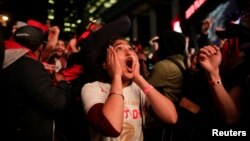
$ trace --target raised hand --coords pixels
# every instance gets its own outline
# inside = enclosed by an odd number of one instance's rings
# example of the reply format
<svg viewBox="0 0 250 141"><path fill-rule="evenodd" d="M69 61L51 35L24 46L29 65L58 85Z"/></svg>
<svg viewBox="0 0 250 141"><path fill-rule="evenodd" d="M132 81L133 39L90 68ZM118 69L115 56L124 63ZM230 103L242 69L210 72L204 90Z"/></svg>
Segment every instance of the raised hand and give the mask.
<svg viewBox="0 0 250 141"><path fill-rule="evenodd" d="M217 74L219 70L219 66L221 62L221 57L222 57L221 55L220 48L214 45L209 45L204 47L199 50L198 59L199 62L203 68L207 73L212 73L216 71Z"/></svg>
<svg viewBox="0 0 250 141"><path fill-rule="evenodd" d="M136 65L132 68L134 68L133 73L133 74L134 75L133 80L139 79L137 78L141 76L140 71L140 66L138 56L134 53L135 54L135 58L134 63L135 61L134 65Z"/></svg>
<svg viewBox="0 0 250 141"><path fill-rule="evenodd" d="M113 47L110 46L107 50L107 58L106 60L107 70L110 76L113 78L113 77L119 75L117 76L122 76L122 69L120 64L117 58L116 52L114 51Z"/></svg>

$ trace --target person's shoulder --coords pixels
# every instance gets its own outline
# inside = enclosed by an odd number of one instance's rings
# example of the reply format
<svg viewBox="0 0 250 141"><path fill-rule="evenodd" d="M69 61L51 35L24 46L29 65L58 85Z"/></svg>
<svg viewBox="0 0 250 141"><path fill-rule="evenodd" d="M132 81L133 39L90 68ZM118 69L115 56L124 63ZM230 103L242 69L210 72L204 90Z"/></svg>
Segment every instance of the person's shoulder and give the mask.
<svg viewBox="0 0 250 141"><path fill-rule="evenodd" d="M16 71L14 72L23 76L32 77L38 77L45 76L43 75L48 73L46 72L44 67L42 63L31 58L24 56L23 56L17 60L7 68L5 69L10 69L14 71Z"/></svg>
<svg viewBox="0 0 250 141"><path fill-rule="evenodd" d="M161 69L170 67L174 64L173 63L172 61L168 59L165 59L160 61L156 63L155 62L154 68L161 68Z"/></svg>
<svg viewBox="0 0 250 141"><path fill-rule="evenodd" d="M20 63L18 64L20 64L24 67L27 67L31 69L34 67L36 68L37 67L43 67L42 63L38 61L26 56L22 56L21 58L16 61Z"/></svg>

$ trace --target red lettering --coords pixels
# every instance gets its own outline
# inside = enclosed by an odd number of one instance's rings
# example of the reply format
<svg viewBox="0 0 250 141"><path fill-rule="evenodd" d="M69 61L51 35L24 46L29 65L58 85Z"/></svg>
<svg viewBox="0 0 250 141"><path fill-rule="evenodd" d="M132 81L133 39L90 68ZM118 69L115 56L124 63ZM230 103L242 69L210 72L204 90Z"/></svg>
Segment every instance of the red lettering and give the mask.
<svg viewBox="0 0 250 141"><path fill-rule="evenodd" d="M131 118L136 119L143 117L142 116L142 112L141 114L140 110L136 109L134 109L131 111L128 110L130 109L125 109L124 112L124 117L125 119L130 118L130 117L128 116L132 116L131 117Z"/></svg>
<svg viewBox="0 0 250 141"><path fill-rule="evenodd" d="M138 110L134 109L132 113L133 117L133 119L137 119L139 117L138 114L139 116Z"/></svg>
<svg viewBox="0 0 250 141"><path fill-rule="evenodd" d="M124 114L125 118L128 118L129 112L128 108L127 110L126 108L124 111L125 116Z"/></svg>

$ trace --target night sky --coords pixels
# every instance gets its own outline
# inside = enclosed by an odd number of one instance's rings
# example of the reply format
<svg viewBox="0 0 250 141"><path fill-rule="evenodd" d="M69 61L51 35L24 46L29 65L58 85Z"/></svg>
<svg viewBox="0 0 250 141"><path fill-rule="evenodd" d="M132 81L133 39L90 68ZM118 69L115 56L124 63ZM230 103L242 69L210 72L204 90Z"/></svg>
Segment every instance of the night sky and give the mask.
<svg viewBox="0 0 250 141"><path fill-rule="evenodd" d="M47 14L47 0L2 0L2 3L0 9L0 13L3 14L7 14L9 17L9 23L17 21L15 20L27 21L27 19L31 18L42 22L44 23L46 22Z"/></svg>

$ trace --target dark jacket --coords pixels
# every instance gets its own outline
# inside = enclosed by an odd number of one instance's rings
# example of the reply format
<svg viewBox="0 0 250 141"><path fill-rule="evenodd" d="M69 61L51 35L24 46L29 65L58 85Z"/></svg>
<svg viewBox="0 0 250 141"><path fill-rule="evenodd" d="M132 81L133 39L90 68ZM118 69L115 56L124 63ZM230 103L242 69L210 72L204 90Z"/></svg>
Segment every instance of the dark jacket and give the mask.
<svg viewBox="0 0 250 141"><path fill-rule="evenodd" d="M63 81L59 82L58 86L53 86L51 77L49 75L45 70L43 65L39 62L23 55L22 57L15 61L14 63L3 69L3 77L0 79L1 83L1 112L1 126L2 130L1 134L7 137L6 139L16 141L14 140L23 141L52 141L53 135L53 130L54 126L53 121L58 114L65 109L70 100L70 88L69 84Z"/></svg>

